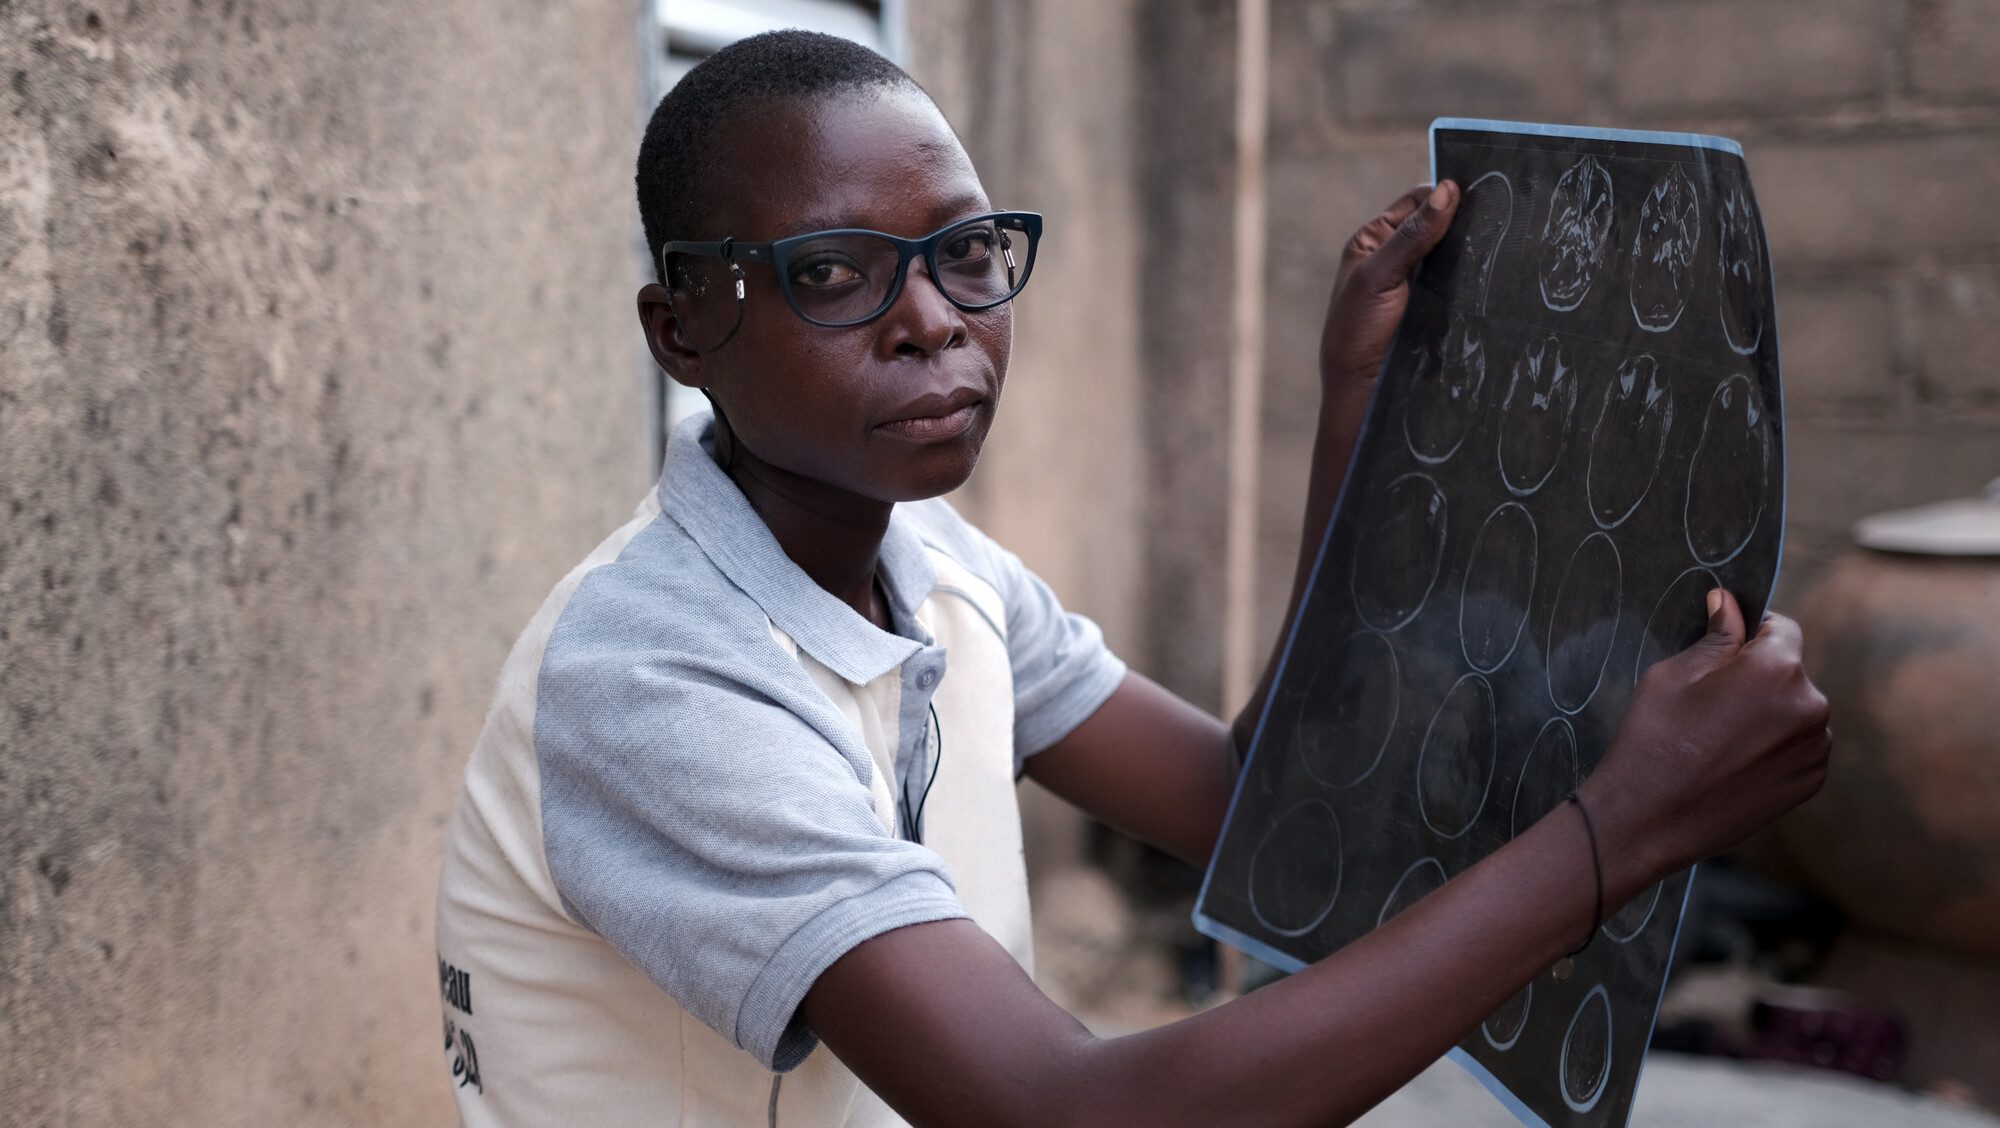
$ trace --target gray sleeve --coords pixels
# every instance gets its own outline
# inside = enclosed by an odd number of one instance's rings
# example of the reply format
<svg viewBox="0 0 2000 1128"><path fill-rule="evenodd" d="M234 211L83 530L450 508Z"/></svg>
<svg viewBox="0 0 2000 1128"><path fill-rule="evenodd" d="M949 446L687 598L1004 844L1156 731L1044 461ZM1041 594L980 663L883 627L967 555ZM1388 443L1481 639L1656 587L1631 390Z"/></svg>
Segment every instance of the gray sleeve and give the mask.
<svg viewBox="0 0 2000 1128"><path fill-rule="evenodd" d="M808 989L831 963L858 944L892 928L966 915L935 852L886 834L875 812L867 782L872 766L858 739L842 743L824 697L758 664L755 655L736 660L658 652L573 654L552 644L538 689L535 742L542 780L543 841L549 868L569 914L604 938L698 1019L777 1072L800 1064L817 1043L796 1013Z"/></svg>
<svg viewBox="0 0 2000 1128"><path fill-rule="evenodd" d="M995 583L1006 605L1006 632L1014 685L1016 772L1020 771L1028 758L1064 738L1103 705L1123 680L1127 666L1108 649L1098 625L1083 616L1065 611L1053 591L1014 555L995 545L991 554L996 563Z"/></svg>

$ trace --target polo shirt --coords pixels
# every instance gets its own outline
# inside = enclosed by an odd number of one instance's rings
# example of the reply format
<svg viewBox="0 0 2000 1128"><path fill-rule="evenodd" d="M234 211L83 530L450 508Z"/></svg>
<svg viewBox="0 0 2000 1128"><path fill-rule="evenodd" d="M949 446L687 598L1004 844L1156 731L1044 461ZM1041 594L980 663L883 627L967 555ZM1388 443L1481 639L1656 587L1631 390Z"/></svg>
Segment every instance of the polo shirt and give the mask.
<svg viewBox="0 0 2000 1128"><path fill-rule="evenodd" d="M895 506L878 564L894 629L886 632L822 589L792 562L713 456L712 419L702 412L674 430L660 480L629 520L556 586L509 655L446 835L436 916L446 1064L464 1125L878 1126L903 1123L818 1042L797 1011L820 972L860 942L900 926L968 916L1031 967L1027 890L1015 785L1025 758L1065 737L1112 694L1125 672L1090 621L1064 611L1048 586L939 499Z"/></svg>

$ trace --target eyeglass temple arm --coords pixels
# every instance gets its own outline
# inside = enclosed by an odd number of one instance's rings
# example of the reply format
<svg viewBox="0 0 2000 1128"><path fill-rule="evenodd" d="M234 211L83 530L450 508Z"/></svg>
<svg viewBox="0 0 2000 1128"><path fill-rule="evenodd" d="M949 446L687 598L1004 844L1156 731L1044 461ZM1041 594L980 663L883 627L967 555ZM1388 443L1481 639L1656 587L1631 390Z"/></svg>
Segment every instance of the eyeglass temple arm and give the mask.
<svg viewBox="0 0 2000 1128"><path fill-rule="evenodd" d="M737 258L769 264L773 262L773 245L769 243L743 243L729 237L719 241L670 241L663 244L661 250L661 276L666 277L666 259L669 254L686 254L704 257L720 257L729 263L733 279L734 294L739 303L746 298L746 284Z"/></svg>
<svg viewBox="0 0 2000 1128"><path fill-rule="evenodd" d="M670 241L662 245L661 254L663 258L669 254L685 254L703 257L716 257L732 260L740 259L757 262L769 263L773 261L773 245L769 243L750 243L729 239L718 241Z"/></svg>

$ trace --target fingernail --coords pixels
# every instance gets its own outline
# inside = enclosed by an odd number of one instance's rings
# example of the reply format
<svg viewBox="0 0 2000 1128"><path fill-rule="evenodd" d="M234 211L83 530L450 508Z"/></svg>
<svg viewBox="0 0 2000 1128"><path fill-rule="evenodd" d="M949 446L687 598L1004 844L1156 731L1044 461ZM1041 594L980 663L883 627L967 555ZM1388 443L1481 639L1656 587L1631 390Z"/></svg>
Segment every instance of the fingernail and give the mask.
<svg viewBox="0 0 2000 1128"><path fill-rule="evenodd" d="M1426 206L1434 210L1442 210L1448 197L1446 183L1439 183L1432 191L1426 201Z"/></svg>
<svg viewBox="0 0 2000 1128"><path fill-rule="evenodd" d="M1708 615L1713 616L1719 611L1722 601L1722 594L1719 588L1708 592L1706 599Z"/></svg>

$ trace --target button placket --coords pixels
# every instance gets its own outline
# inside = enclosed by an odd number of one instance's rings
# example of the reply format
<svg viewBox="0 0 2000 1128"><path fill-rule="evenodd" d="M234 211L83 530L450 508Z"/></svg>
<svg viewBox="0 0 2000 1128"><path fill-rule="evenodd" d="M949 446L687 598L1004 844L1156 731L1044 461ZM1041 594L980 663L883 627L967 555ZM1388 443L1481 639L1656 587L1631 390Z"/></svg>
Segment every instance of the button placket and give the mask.
<svg viewBox="0 0 2000 1128"><path fill-rule="evenodd" d="M945 655L943 648L926 646L909 659L903 673L904 697L899 738L899 786L903 788L911 804L920 804L920 797L937 768L932 756L931 713L932 696L944 673ZM906 812L910 817L920 819L921 811Z"/></svg>

